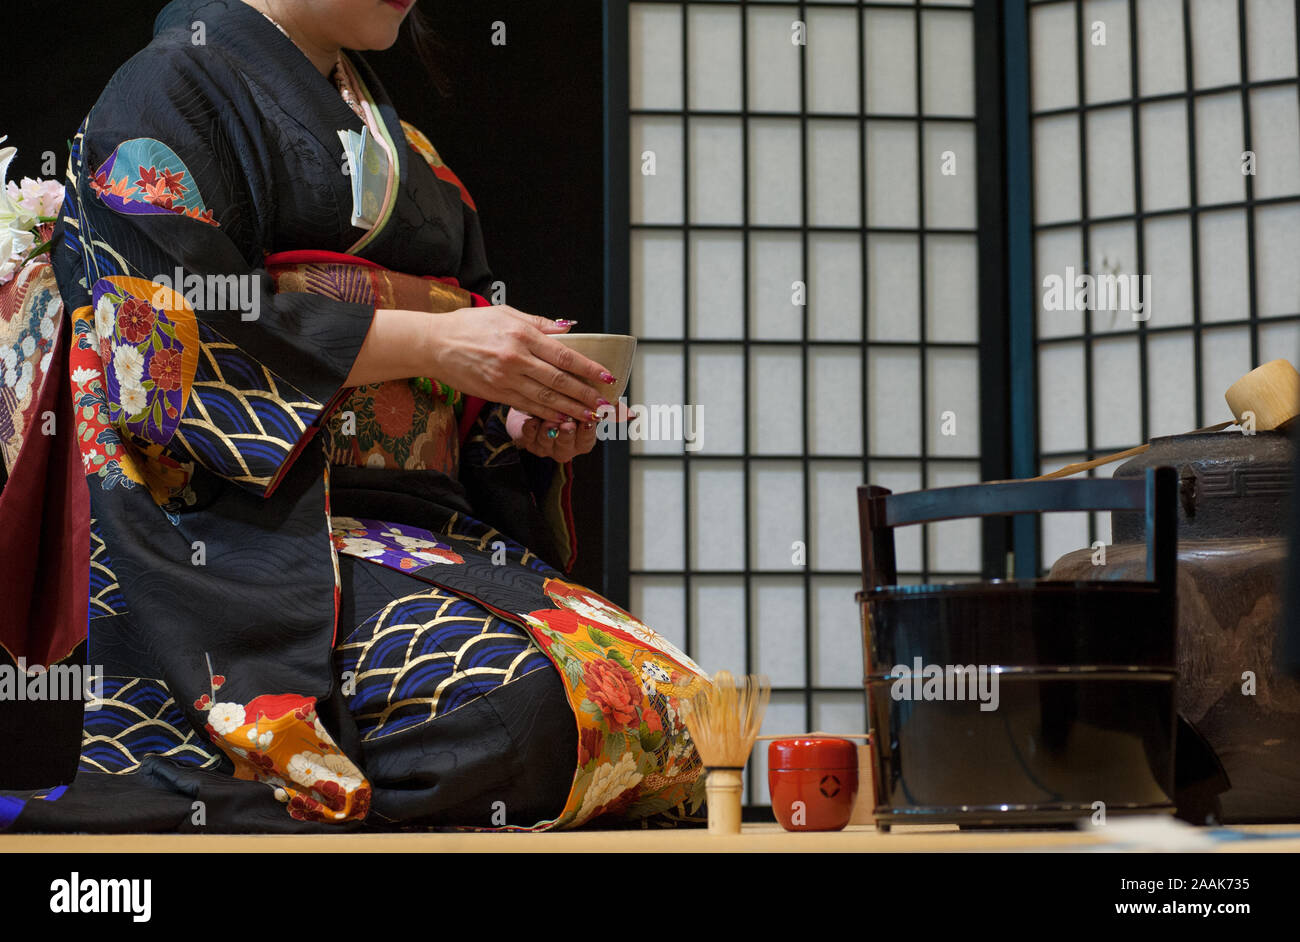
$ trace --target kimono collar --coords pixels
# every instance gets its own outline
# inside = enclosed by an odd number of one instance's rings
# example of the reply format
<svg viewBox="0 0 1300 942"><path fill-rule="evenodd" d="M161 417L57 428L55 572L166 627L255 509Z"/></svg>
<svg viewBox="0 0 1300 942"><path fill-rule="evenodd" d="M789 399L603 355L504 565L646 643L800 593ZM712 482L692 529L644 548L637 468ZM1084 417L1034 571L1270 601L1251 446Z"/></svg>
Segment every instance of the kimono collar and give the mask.
<svg viewBox="0 0 1300 942"><path fill-rule="evenodd" d="M179 31L189 43L201 23L205 42L215 45L274 91L289 112L330 149L337 149L337 131L342 128L360 129L360 120L343 100L332 79L322 75L306 55L261 12L240 0L173 0L157 16L154 26L155 37ZM354 67L367 89L382 122L396 142L398 183L406 183L409 163L409 149L403 146L400 119L374 71L359 53L345 49L344 54ZM277 67L285 73L283 81L265 81L266 74Z"/></svg>

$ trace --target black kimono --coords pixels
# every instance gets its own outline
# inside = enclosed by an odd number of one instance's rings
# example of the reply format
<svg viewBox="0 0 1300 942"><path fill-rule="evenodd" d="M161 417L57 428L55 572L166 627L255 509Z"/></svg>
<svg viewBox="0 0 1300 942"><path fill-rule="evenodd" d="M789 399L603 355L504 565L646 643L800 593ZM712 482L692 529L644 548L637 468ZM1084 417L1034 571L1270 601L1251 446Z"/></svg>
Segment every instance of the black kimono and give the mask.
<svg viewBox="0 0 1300 942"><path fill-rule="evenodd" d="M563 495L568 470L547 462L560 483L539 481L503 430L503 407L466 400L435 382L388 383L353 391L344 385L377 307L425 305L431 313L482 304L492 282L474 202L423 135L400 121L364 60L347 53L342 63L361 91L360 114L271 21L239 0L176 0L158 16L153 42L117 72L74 140L54 266L66 311L63 337L75 428L89 490L89 661L99 683L86 709L80 772L70 788L0 797L0 829L275 831L402 825L543 828L698 811L704 789L699 760L677 707L702 682L696 664L617 605L563 578L566 536L549 545L544 495ZM354 199L339 132L364 127L392 164L373 228L352 226Z"/></svg>

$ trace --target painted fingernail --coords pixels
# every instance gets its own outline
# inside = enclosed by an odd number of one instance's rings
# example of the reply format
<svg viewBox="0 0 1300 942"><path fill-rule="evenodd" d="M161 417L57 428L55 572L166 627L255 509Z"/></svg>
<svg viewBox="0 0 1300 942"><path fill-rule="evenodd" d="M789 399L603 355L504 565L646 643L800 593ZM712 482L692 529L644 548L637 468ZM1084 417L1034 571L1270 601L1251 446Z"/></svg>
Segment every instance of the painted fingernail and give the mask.
<svg viewBox="0 0 1300 942"><path fill-rule="evenodd" d="M554 322L561 327L570 327L575 326L578 322L575 320L561 319Z"/></svg>
<svg viewBox="0 0 1300 942"><path fill-rule="evenodd" d="M612 384L616 382L616 378L606 370L600 374L600 379L607 384Z"/></svg>
<svg viewBox="0 0 1300 942"><path fill-rule="evenodd" d="M586 413L584 417L590 421L600 421L600 416L596 412L592 411Z"/></svg>
<svg viewBox="0 0 1300 942"><path fill-rule="evenodd" d="M550 428L547 432L547 438L554 439L558 437L559 432L557 428Z"/></svg>
<svg viewBox="0 0 1300 942"><path fill-rule="evenodd" d="M611 405L606 399L602 398L598 398L597 405L600 407Z"/></svg>

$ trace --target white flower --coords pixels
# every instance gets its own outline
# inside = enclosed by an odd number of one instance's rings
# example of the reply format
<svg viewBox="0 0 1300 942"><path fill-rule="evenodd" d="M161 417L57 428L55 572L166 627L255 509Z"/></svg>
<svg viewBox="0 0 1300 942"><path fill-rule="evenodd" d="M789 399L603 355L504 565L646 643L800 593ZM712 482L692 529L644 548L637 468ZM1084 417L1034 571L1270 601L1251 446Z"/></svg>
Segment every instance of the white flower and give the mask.
<svg viewBox="0 0 1300 942"><path fill-rule="evenodd" d="M29 334L22 339L21 350L22 356L29 357L33 354L36 348L36 339Z"/></svg>
<svg viewBox="0 0 1300 942"><path fill-rule="evenodd" d="M15 371L18 358L17 352L14 347L7 347L0 355L0 360L7 369Z"/></svg>
<svg viewBox="0 0 1300 942"><path fill-rule="evenodd" d="M14 394L17 400L21 402L27 399L31 391L31 379L23 376L14 386Z"/></svg>
<svg viewBox="0 0 1300 942"><path fill-rule="evenodd" d="M125 384L120 387L119 394L119 401L124 411L128 417L135 416L146 410L149 405L147 395L143 387L137 384Z"/></svg>
<svg viewBox="0 0 1300 942"><path fill-rule="evenodd" d="M113 349L113 365L119 384L123 386L132 385L141 385L144 365L143 357L135 346L127 345L115 345Z"/></svg>
<svg viewBox="0 0 1300 942"><path fill-rule="evenodd" d="M93 448L83 453L83 465L86 472L90 472L94 465L94 459L98 453Z"/></svg>
<svg viewBox="0 0 1300 942"><path fill-rule="evenodd" d="M74 384L79 385L84 385L94 379L98 378L102 375L102 371L95 369L91 369L84 367L78 367L72 374L71 378Z"/></svg>
<svg viewBox="0 0 1300 942"><path fill-rule="evenodd" d="M56 296L51 299L47 305L44 317L51 319L51 324L59 314L62 307L62 303L61 298Z"/></svg>
<svg viewBox="0 0 1300 942"><path fill-rule="evenodd" d="M387 547L381 542L363 538L349 538L345 537L342 541L342 550L349 555L359 556L365 558L369 558L381 555Z"/></svg>
<svg viewBox="0 0 1300 942"><path fill-rule="evenodd" d="M42 337L48 339L53 337L55 327L55 323L53 317L47 314L41 318L40 325L40 330Z"/></svg>
<svg viewBox="0 0 1300 942"><path fill-rule="evenodd" d="M230 702L213 704L208 713L209 722L220 735L227 735L233 732L245 724L245 710L242 704Z"/></svg>
<svg viewBox="0 0 1300 942"><path fill-rule="evenodd" d="M116 321L116 309L110 296L104 294L96 306L95 317L95 328L97 339L101 341L112 337L115 329Z"/></svg>
<svg viewBox="0 0 1300 942"><path fill-rule="evenodd" d="M289 760L288 771L291 780L305 786L311 786L321 779L323 774L329 776L329 769L324 763L324 757L314 752L304 752L295 755Z"/></svg>
<svg viewBox="0 0 1300 942"><path fill-rule="evenodd" d="M360 521L354 518L345 516L332 516L332 528L335 530L360 530L364 528Z"/></svg>
<svg viewBox="0 0 1300 942"><path fill-rule="evenodd" d="M618 764L598 765L583 798L582 811L576 824L586 821L604 806L614 801L625 792L639 784L643 776L636 769L636 762L630 749L621 754Z"/></svg>
<svg viewBox="0 0 1300 942"><path fill-rule="evenodd" d="M52 359L52 351L45 353L40 362L39 367L43 375L48 372L50 363Z"/></svg>
<svg viewBox="0 0 1300 942"><path fill-rule="evenodd" d="M14 201L10 194L10 189L7 185L0 193L0 229L26 230L31 228L37 223L34 212ZM16 153L16 148L12 147L0 148L0 181L7 180L7 173L11 162Z"/></svg>

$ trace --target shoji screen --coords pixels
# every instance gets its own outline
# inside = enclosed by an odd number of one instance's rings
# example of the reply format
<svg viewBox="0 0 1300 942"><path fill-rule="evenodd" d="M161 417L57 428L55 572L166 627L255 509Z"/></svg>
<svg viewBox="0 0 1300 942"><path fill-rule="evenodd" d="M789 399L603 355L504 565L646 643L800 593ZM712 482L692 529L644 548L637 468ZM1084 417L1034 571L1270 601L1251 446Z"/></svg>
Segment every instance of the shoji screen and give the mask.
<svg viewBox="0 0 1300 942"><path fill-rule="evenodd" d="M1294 361L1300 351L1300 108L1297 96L1297 3L1287 0L1051 0L1029 8L1035 259L1040 306L1037 322L1039 435L1042 468L1231 419L1222 394L1231 382L1261 362L1281 356ZM1149 319L1135 321L1129 312L1049 310L1043 278L1065 275L1068 267L1081 272L1150 275ZM1042 564L1109 534L1107 514L1094 521L1053 514L1044 519Z"/></svg>
<svg viewBox="0 0 1300 942"><path fill-rule="evenodd" d="M703 2L632 2L629 9L630 69L632 329L642 341L629 395L632 403L702 406L703 440L687 449L681 440L631 443L631 604L643 618L687 649L706 669L766 672L775 687L766 732L861 731L865 726L860 629L853 596L861 581L854 489L867 480L899 491L979 480L979 409L973 26L968 4ZM979 524L955 521L929 530L899 531L899 563L909 579L969 577L980 570ZM765 749L751 765L750 802L767 804Z"/></svg>

